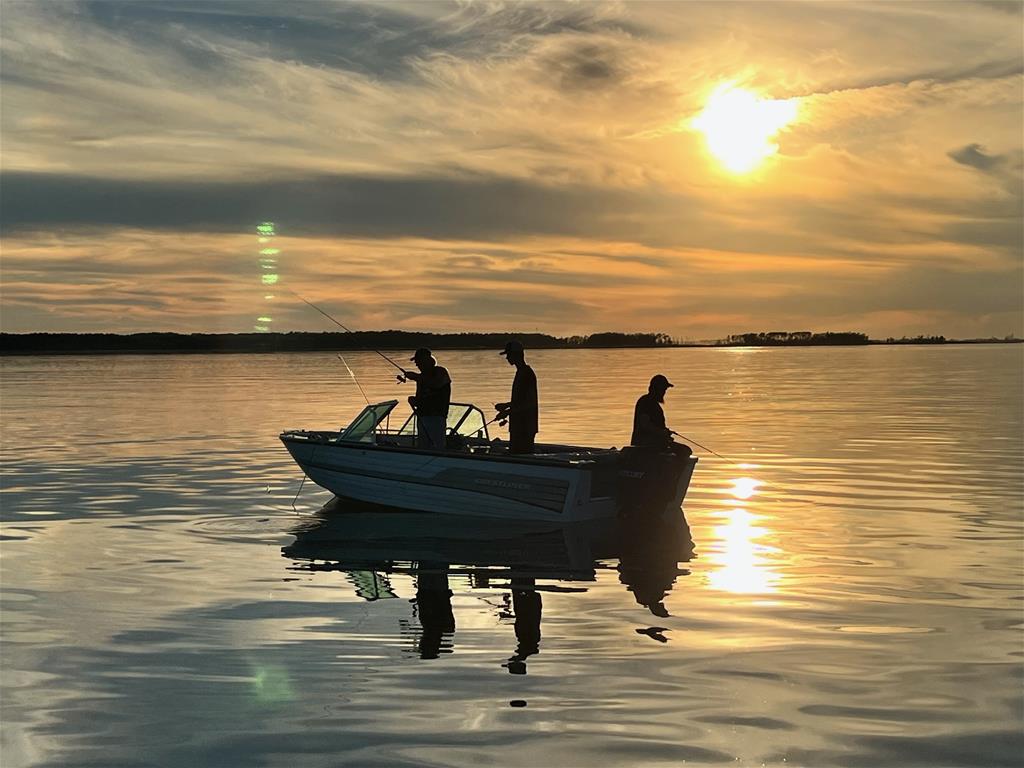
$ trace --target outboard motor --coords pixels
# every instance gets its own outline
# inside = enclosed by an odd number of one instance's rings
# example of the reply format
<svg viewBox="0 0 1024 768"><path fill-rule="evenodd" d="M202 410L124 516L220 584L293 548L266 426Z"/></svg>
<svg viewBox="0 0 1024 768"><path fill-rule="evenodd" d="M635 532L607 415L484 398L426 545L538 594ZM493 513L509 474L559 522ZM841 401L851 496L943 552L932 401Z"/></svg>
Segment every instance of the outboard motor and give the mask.
<svg viewBox="0 0 1024 768"><path fill-rule="evenodd" d="M616 499L621 516L643 515L660 516L665 512L666 506L674 496L681 471L688 457L668 450L664 451L653 448L628 446L621 449L617 476Z"/></svg>

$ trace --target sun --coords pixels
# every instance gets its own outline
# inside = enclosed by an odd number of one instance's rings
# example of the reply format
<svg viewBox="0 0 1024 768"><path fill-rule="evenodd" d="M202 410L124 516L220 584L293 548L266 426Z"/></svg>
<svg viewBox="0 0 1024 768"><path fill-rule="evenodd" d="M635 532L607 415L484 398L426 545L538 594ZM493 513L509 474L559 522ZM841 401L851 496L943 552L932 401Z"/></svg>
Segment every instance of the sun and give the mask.
<svg viewBox="0 0 1024 768"><path fill-rule="evenodd" d="M796 99L780 100L763 98L750 91L737 87L732 83L725 83L712 92L703 111L691 121L691 125L704 135L710 153L728 170L737 174L750 172L779 150L773 140L779 131L795 119L799 106Z"/></svg>

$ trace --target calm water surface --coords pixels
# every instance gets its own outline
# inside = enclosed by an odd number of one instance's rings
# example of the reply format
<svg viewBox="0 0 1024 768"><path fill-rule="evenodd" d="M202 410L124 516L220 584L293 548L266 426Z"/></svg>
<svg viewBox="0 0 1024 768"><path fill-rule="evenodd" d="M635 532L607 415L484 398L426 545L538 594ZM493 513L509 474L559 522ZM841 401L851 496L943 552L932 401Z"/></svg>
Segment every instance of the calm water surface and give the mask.
<svg viewBox="0 0 1024 768"><path fill-rule="evenodd" d="M341 363L329 354L6 358L2 362L2 766L633 766L637 765L978 766L1021 764L1024 565L1022 550L1024 347L996 346L743 350L547 351L530 354L541 386L541 439L621 446L628 438L633 402L656 371L676 382L666 401L670 425L742 465L702 453L685 506L691 539L665 532L522 531L411 519L379 529L317 512L330 496L307 482L292 510L301 475L276 438L284 428L335 428L364 404ZM456 379L456 398L487 406L506 397L513 372L494 351L439 354ZM408 396L375 355L346 356L371 399Z"/></svg>

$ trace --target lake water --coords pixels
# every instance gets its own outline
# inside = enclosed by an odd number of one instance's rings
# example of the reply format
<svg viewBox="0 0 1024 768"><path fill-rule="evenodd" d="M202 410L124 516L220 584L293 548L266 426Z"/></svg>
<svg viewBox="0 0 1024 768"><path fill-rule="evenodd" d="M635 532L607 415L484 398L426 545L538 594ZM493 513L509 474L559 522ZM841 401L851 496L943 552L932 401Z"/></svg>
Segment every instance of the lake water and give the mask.
<svg viewBox="0 0 1024 768"><path fill-rule="evenodd" d="M985 766L1022 764L1024 601L1022 404L1024 345L979 346L533 352L541 393L541 439L619 446L628 439L633 403L654 372L676 382L665 403L670 425L730 460L702 452L684 508L691 540L642 531L602 544L557 531L518 539L516 532L391 524L388 542L353 541L345 518L316 515L330 495L307 482L294 506L301 476L276 437L283 428L337 428L365 403L340 361L330 354L33 357L2 359L2 741L2 766L617 766ZM487 406L507 397L513 370L493 351L439 353L455 380L455 398ZM371 400L409 395L373 353L345 355ZM548 568L526 575L508 569L471 567L507 539Z"/></svg>

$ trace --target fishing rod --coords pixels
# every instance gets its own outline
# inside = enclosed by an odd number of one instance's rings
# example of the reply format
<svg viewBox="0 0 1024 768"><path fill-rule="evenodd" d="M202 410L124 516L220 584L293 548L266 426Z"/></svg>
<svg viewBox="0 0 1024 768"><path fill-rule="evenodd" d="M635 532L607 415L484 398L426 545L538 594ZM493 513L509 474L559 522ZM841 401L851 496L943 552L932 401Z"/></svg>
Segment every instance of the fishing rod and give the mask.
<svg viewBox="0 0 1024 768"><path fill-rule="evenodd" d="M498 425L503 427L507 424L508 418L508 413L504 414L499 414L488 421L482 426L486 427L493 423L497 421L500 424Z"/></svg>
<svg viewBox="0 0 1024 768"><path fill-rule="evenodd" d="M712 454L717 457L742 469L744 468L744 464L724 456L694 440L684 435L673 430L669 430L670 433L687 441ZM767 480L757 480L756 482L777 488L782 488L782 486Z"/></svg>
<svg viewBox="0 0 1024 768"><path fill-rule="evenodd" d="M724 456L705 446L695 440L673 430L669 430L670 434L674 435L694 444L708 452L723 460L739 466L739 462L737 462Z"/></svg>
<svg viewBox="0 0 1024 768"><path fill-rule="evenodd" d="M295 291L290 289L285 289L298 298L345 331L351 333L355 333L353 331L318 306L309 301ZM372 350L391 365L400 371L405 375L405 369L394 361L389 357L376 349Z"/></svg>

